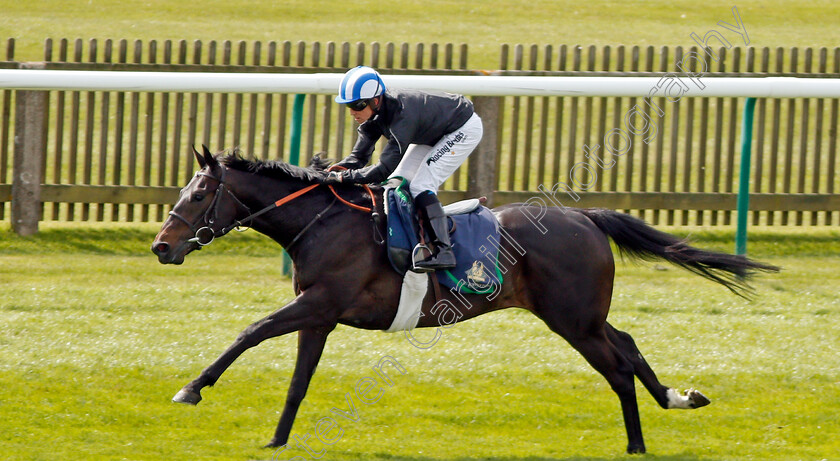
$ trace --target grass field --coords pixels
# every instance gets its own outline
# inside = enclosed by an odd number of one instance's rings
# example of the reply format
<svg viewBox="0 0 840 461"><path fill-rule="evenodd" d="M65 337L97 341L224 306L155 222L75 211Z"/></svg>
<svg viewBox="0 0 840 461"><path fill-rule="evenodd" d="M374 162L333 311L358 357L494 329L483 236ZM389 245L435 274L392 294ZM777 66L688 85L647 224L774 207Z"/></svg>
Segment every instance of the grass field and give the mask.
<svg viewBox="0 0 840 461"><path fill-rule="evenodd" d="M169 399L229 344L242 328L292 299L290 283L279 274L279 247L254 233L228 236L176 267L160 265L147 249L157 226L83 226L50 224L37 237L21 238L4 229L0 239L0 458L19 460L159 459L232 460L272 459L273 451L259 448L269 439L283 404L295 354L295 335L271 340L245 354L195 408L173 404ZM640 460L805 460L838 459L840 428L836 415L840 394L837 356L840 351L840 231L754 230L748 247L754 257L784 266L783 273L759 279L755 301L744 301L686 271L659 265L619 264L611 323L631 333L665 385L699 388L713 400L711 406L691 412L664 411L638 386L642 421L649 453ZM333 333L292 435L314 434L316 422L338 408L348 409L345 397L384 355L396 358L406 369L375 405L356 403L360 418L356 423L338 417L343 437L329 447L312 438L311 447L326 460L476 460L623 459L626 442L617 397L581 357L528 313L512 310L487 315L444 331L437 345L422 352L400 336L340 327ZM728 251L732 248L732 231L690 231L697 245ZM293 448L274 459L313 458L300 448ZM418 339L432 331L417 330Z"/></svg>
<svg viewBox="0 0 840 461"><path fill-rule="evenodd" d="M837 357L840 350L840 232L835 230L757 229L750 234L750 255L783 266L784 272L758 280L756 300L744 301L716 285L670 266L619 264L611 322L631 334L665 385L698 388L713 400L711 406L691 412L661 411L641 386L637 388L649 455L629 457L623 454L626 441L618 401L604 380L572 349L529 314L514 309L487 315L447 330L433 349L418 351L401 336L339 327L332 335L292 434L304 438L332 408L347 408L345 397L384 355L396 358L406 369L375 405L358 405L359 421L338 418L343 437L331 446L311 442L321 460L502 461L646 459L668 461L840 459L840 374ZM280 455L260 447L270 438L283 404L295 356L295 335L274 339L244 354L195 408L170 403L170 398L223 350L242 328L292 299L291 283L280 274L279 247L253 233L227 236L177 267L159 265L148 249L157 225L82 226L50 223L36 237L22 238L0 228L0 460L263 460L313 457L297 446ZM357 41L468 43L472 68L496 68L501 43L668 45L692 46L691 31L702 35L722 21L732 23L731 7L737 5L754 47L838 46L840 2L830 0L796 3L781 0L733 2L578 2L543 0L492 2L265 1L231 2L0 0L0 39L17 38L17 60L41 60L45 38ZM733 231L686 229L701 247L732 251Z"/></svg>
<svg viewBox="0 0 840 461"><path fill-rule="evenodd" d="M835 47L840 41L836 20L840 15L840 3L830 0L794 3L784 0L750 0L735 2L713 0L701 2L605 1L580 2L545 0L523 0L468 2L445 0L418 2L345 1L261 0L238 2L207 0L198 5L193 2L155 0L133 1L109 0L38 0L24 1L0 0L0 40L10 36L19 40L17 60L42 60L44 39L54 38L230 40L372 42L436 42L467 43L470 47L470 66L479 69L497 69L499 48L502 43L589 45L695 45L689 36L693 32L703 35L722 21L734 24L731 8L737 6L753 46L760 47L824 46Z"/></svg>

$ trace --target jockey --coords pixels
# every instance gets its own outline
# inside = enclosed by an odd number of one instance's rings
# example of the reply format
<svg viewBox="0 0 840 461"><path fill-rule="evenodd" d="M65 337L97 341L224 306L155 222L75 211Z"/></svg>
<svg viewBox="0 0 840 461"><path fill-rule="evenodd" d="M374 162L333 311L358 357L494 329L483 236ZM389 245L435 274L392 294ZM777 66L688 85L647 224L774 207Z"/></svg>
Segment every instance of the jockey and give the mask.
<svg viewBox="0 0 840 461"><path fill-rule="evenodd" d="M424 272L455 267L456 261L450 242L447 219L436 194L438 189L470 155L481 139L483 131L481 120L474 111L472 102L460 95L409 90L387 90L378 72L367 66L359 66L348 71L340 82L336 103L346 104L355 120L359 123L358 138L350 155L339 163L347 170L330 172L326 182L357 183L380 183L392 176L402 176L410 181L409 189L435 247L434 254L418 262L414 270ZM373 153L376 142L383 136L388 140L377 164L366 167Z"/></svg>

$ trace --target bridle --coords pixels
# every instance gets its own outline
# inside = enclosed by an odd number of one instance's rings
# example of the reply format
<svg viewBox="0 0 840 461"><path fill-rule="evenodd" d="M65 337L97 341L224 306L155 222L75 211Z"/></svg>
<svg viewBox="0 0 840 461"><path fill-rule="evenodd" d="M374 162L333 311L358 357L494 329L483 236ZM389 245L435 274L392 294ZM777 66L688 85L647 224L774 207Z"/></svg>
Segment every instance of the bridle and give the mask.
<svg viewBox="0 0 840 461"><path fill-rule="evenodd" d="M242 221L237 220L231 225L222 229L218 232L212 228L218 217L218 209L221 196L226 193L231 197L236 205L245 209L249 215L246 221L254 216L250 212L250 208L245 205L235 194L226 187L224 180L226 170L222 167L220 177L215 176L210 173L202 171L198 171L195 176L199 177L203 176L218 182L218 185L211 203L198 223L191 222L187 219L173 210L169 212L169 215L179 220L187 225L195 236L187 241L199 244L199 249L204 246L209 245L216 237L220 237L228 233L235 228L242 227ZM202 221L204 225L199 227Z"/></svg>
<svg viewBox="0 0 840 461"><path fill-rule="evenodd" d="M202 176L217 181L218 185L212 202L202 217L204 225L199 227L200 223L193 223L173 210L168 214L186 224L194 234L193 238L186 240L198 244L198 249L210 244L218 237L222 237L233 230L243 232L248 229L256 218L305 194L316 188L322 184L312 184L304 188L292 193L253 213L225 184L224 179L226 169L221 167L221 175L217 177L208 172L202 170L197 172L196 176ZM370 208L354 204L340 197L332 185L328 185L335 197L328 206L320 212L305 226L298 233L286 247L287 250L293 246L311 226L319 220L339 201L354 209L371 213L371 217L374 224L374 240L381 245L384 241L379 232L379 216L376 210L376 203L375 196L369 186L364 186L370 197L372 204ZM248 214L244 219L232 221L233 223L217 231L212 227L218 217L219 199L225 193L230 196L238 207L243 208Z"/></svg>

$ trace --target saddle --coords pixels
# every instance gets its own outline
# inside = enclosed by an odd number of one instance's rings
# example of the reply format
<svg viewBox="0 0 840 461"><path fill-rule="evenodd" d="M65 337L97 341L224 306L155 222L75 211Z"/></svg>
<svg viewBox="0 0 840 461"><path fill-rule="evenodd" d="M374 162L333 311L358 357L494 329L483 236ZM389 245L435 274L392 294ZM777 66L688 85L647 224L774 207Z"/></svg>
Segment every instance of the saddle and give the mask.
<svg viewBox="0 0 840 461"><path fill-rule="evenodd" d="M470 199L451 204L443 207L450 224L450 237L458 265L450 270L436 271L435 275L440 284L462 293L475 294L484 294L492 292L502 283L503 278L498 262L500 242L500 226L494 214L477 199ZM408 181L401 177L391 178L385 186L384 197L384 205L387 218L387 236L388 256L394 270L403 275L413 267L413 260L422 258L417 253L426 247L421 244L419 220L408 187Z"/></svg>

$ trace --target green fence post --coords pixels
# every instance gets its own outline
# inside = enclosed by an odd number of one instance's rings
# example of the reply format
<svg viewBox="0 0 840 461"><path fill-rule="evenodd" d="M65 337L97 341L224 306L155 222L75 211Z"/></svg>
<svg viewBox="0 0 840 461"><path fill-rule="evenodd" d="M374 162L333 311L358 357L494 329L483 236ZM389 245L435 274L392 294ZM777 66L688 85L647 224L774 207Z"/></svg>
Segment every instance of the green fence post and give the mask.
<svg viewBox="0 0 840 461"><path fill-rule="evenodd" d="M741 157L739 181L739 187L737 204L736 254L742 255L746 254L747 230L747 217L749 209L749 205L751 158L752 128L753 130L753 117L756 99L747 97L742 120L741 145Z"/></svg>
<svg viewBox="0 0 840 461"><path fill-rule="evenodd" d="M300 148L302 124L303 105L305 100L305 94L296 94L294 100L292 113L291 128L290 150L289 154L288 163L294 165L298 165L300 161ZM291 260L289 256L284 250L283 254L282 271L283 275L291 273Z"/></svg>

